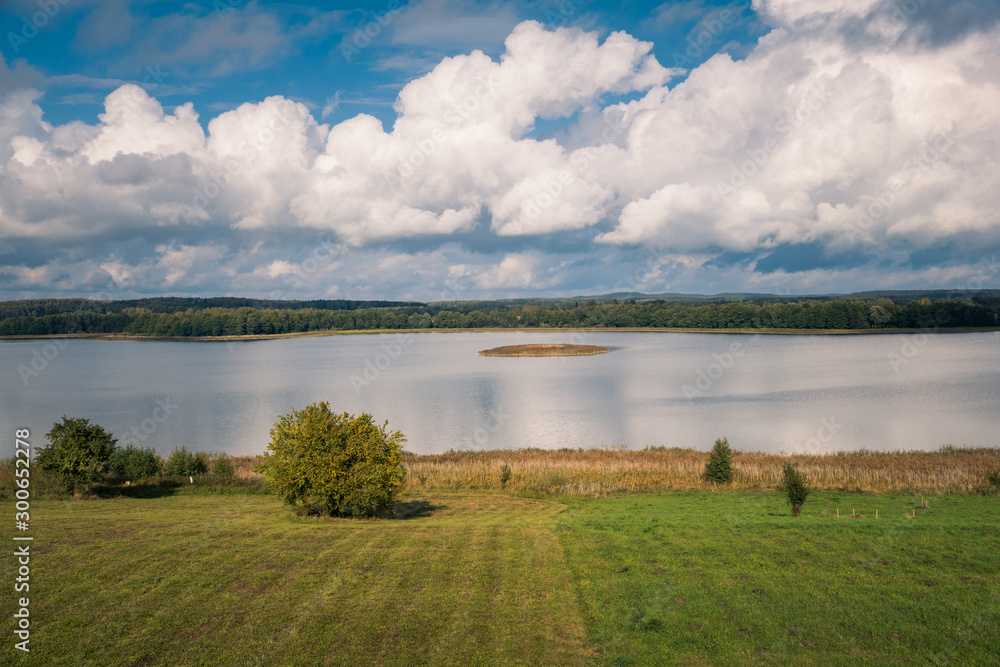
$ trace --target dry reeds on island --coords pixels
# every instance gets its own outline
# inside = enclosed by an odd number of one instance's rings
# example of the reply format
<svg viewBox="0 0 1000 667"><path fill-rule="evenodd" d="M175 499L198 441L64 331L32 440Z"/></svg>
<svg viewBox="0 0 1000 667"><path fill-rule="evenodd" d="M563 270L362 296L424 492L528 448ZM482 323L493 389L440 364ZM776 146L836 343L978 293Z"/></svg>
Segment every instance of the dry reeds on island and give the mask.
<svg viewBox="0 0 1000 667"><path fill-rule="evenodd" d="M544 450L538 449L471 451L450 451L439 455L405 455L406 489L500 490L503 465L509 466L510 475L503 488L507 491L544 495L604 495L622 492L667 491L717 488L703 478L709 452L690 449L656 447L637 450L620 448ZM733 452L733 482L724 488L763 490L778 490L783 483L783 465L790 461L805 477L810 488L818 490L860 491L887 494L964 494L999 491L988 482L990 474L1000 469L1000 448L948 448L932 452L880 452L864 450L821 455ZM238 477L259 478L252 468L263 460L259 457L231 457Z"/></svg>
<svg viewBox="0 0 1000 667"><path fill-rule="evenodd" d="M480 351L478 355L496 357L535 357L558 356L586 356L607 353L610 348L593 345L561 344L524 344L504 346Z"/></svg>

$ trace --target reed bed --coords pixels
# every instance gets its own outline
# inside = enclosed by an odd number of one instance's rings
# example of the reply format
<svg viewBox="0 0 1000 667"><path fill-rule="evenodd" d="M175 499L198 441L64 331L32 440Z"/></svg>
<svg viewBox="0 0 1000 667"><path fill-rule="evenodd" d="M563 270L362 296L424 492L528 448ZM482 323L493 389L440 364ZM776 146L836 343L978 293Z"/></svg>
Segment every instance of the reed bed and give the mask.
<svg viewBox="0 0 1000 667"><path fill-rule="evenodd" d="M595 449L453 451L434 455L405 454L404 463L407 469L406 486L407 490L500 490L542 496L577 495L600 496L619 493L668 491L718 488L702 479L709 453L691 449L655 447L637 450L616 447ZM783 480L783 463L792 462L804 474L811 489L834 491L853 491L892 494L1000 494L1000 448L953 448L949 446L933 452L879 452L866 450L820 455L786 455L736 451L733 458L734 480L730 489L778 490ZM263 456L232 456L233 469L238 479L257 481L263 477L253 469L263 461ZM11 462L0 459L0 499L13 497L15 479ZM56 482L37 472L33 474L33 494L60 495ZM509 481L501 485L501 474L505 464L510 470Z"/></svg>
<svg viewBox="0 0 1000 667"><path fill-rule="evenodd" d="M496 357L536 357L559 356L586 356L607 353L610 348L593 345L561 344L525 344L504 346L479 351L478 355Z"/></svg>
<svg viewBox="0 0 1000 667"><path fill-rule="evenodd" d="M678 448L652 448L633 450L618 447L595 449L452 451L435 455L406 455L403 460L407 470L406 489L501 490L501 469L506 464L512 472L504 490L539 495L583 495L600 496L624 492L667 491L717 488L702 479L709 452ZM734 479L731 489L778 490L783 480L782 466L789 461L805 475L811 488L819 490L868 492L890 494L994 494L1000 492L988 479L990 472L1000 470L1000 448L948 448L931 452L881 452L865 450L821 455L736 452L733 459ZM250 479L261 477L253 469L263 457L231 457L237 476Z"/></svg>
<svg viewBox="0 0 1000 667"><path fill-rule="evenodd" d="M462 489L499 490L502 465L510 466L511 474L505 490L545 495L603 495L625 492L707 489L715 488L702 478L709 453L681 448L651 448L636 450L614 448L543 450L535 449L450 452L438 455L407 456L407 489ZM892 494L905 493L946 494L996 493L998 489L986 480L990 472L1000 468L1000 448L963 449L928 452L884 452L862 451L822 455L789 455L736 452L733 461L734 481L730 488L772 490L782 485L784 463L791 462L805 475L812 489L857 491Z"/></svg>

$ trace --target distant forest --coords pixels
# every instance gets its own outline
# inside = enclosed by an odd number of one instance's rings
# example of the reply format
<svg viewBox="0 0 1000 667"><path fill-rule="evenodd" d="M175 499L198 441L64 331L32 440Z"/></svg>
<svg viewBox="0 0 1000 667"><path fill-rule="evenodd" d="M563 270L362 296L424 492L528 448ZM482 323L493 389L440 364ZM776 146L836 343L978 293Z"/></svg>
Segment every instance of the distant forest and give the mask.
<svg viewBox="0 0 1000 667"><path fill-rule="evenodd" d="M649 327L654 328L748 329L827 329L860 330L891 328L927 330L962 327L1000 327L1000 296L995 292L981 292L967 298L824 298L792 301L787 297L700 297L700 302L676 302L655 298L589 300L551 299L538 306L518 301L415 303L411 302L326 300L320 301L271 301L224 297L209 299L169 297L119 301L90 301L82 299L55 299L0 302L0 336L71 334L121 334L143 336L184 337L258 335L322 331L483 328Z"/></svg>

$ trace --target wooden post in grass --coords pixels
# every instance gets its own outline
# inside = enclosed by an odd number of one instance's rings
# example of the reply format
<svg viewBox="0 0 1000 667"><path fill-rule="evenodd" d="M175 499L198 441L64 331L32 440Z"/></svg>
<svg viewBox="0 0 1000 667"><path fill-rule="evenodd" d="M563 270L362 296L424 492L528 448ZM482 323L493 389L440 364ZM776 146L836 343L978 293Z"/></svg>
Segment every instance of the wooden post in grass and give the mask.
<svg viewBox="0 0 1000 667"><path fill-rule="evenodd" d="M839 508L837 508L836 513L837 518L839 518Z"/></svg>
<svg viewBox="0 0 1000 667"><path fill-rule="evenodd" d="M875 518L878 519L878 509L876 509L876 514Z"/></svg>

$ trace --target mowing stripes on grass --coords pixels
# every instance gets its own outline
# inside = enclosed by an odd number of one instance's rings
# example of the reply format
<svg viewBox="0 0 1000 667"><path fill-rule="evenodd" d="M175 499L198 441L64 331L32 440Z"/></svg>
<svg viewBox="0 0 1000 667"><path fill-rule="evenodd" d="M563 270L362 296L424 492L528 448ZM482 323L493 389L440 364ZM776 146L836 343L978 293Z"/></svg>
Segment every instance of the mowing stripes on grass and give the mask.
<svg viewBox="0 0 1000 667"><path fill-rule="evenodd" d="M404 498L401 520L365 521L296 517L274 497L179 496L154 499L119 499L92 501L38 501L35 509L32 594L32 659L33 664L170 665L370 665L579 665L586 659L585 632L563 550L554 532L554 515L565 506L551 502L481 494L436 494Z"/></svg>

